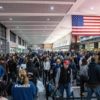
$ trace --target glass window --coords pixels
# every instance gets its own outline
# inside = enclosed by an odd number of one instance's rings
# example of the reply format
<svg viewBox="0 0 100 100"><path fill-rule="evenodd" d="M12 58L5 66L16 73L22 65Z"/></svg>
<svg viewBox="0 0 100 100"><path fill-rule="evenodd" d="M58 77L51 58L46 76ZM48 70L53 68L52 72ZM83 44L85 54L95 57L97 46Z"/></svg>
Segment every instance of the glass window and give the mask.
<svg viewBox="0 0 100 100"><path fill-rule="evenodd" d="M24 40L22 40L22 44L24 47Z"/></svg>
<svg viewBox="0 0 100 100"><path fill-rule="evenodd" d="M94 48L98 48L98 42L94 42Z"/></svg>
<svg viewBox="0 0 100 100"><path fill-rule="evenodd" d="M16 42L16 34L11 31L10 32L10 41L15 42Z"/></svg>
<svg viewBox="0 0 100 100"><path fill-rule="evenodd" d="M18 44L21 45L21 37L18 37Z"/></svg>
<svg viewBox="0 0 100 100"><path fill-rule="evenodd" d="M4 27L1 23L0 25L0 37L6 38L6 27Z"/></svg>

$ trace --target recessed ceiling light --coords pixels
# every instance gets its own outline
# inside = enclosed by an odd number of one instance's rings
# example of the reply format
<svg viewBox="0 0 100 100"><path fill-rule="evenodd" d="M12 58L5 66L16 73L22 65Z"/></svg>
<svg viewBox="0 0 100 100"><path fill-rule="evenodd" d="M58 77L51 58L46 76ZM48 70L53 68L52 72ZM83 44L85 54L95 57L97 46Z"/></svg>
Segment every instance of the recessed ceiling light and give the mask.
<svg viewBox="0 0 100 100"><path fill-rule="evenodd" d="M10 21L14 20L12 19L14 18L9 18Z"/></svg>
<svg viewBox="0 0 100 100"><path fill-rule="evenodd" d="M47 18L47 21L50 21L50 18Z"/></svg>
<svg viewBox="0 0 100 100"><path fill-rule="evenodd" d="M54 10L54 6L51 6L50 9L53 10Z"/></svg>
<svg viewBox="0 0 100 100"><path fill-rule="evenodd" d="M94 10L94 7L90 7L91 10Z"/></svg>
<svg viewBox="0 0 100 100"><path fill-rule="evenodd" d="M0 9L3 9L3 6L0 6Z"/></svg>

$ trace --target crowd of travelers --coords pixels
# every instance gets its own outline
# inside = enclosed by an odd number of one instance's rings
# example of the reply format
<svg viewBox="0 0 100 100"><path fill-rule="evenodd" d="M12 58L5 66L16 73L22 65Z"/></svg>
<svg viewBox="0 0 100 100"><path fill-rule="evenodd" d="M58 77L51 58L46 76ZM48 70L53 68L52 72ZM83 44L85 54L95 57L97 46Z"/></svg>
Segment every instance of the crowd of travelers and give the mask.
<svg viewBox="0 0 100 100"><path fill-rule="evenodd" d="M12 100L37 100L38 96L38 93L39 89L37 85L37 80L43 81L42 82L45 88L46 99L48 100L48 97L51 96L54 98L51 99L56 99L52 96L56 95L55 94L53 90L57 91L55 92L59 91L60 98L63 98L64 94L64 89L66 92L66 97L70 100L71 96L72 98L73 93L71 93L75 90L72 91L73 84L80 87L80 96L85 96L86 94L86 99L84 100L91 100L94 92L97 99L98 100L100 100L100 52L92 52L88 51L82 52L70 52L72 51L66 52L51 52L47 51L49 52L44 52L40 54L39 53L19 54L9 54L1 56L0 57L0 100L8 100L6 99L8 96L12 97ZM54 86L55 89L51 88ZM50 85L51 83L51 87Z"/></svg>

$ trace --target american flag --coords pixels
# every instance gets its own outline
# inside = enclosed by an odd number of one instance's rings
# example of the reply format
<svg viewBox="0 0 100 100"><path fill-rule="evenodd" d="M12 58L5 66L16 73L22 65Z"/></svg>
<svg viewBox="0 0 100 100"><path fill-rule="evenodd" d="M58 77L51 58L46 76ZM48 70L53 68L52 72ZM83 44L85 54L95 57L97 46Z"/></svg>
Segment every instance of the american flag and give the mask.
<svg viewBox="0 0 100 100"><path fill-rule="evenodd" d="M76 15L72 15L72 35L79 35L84 36L82 35L87 36L93 35L94 37L94 35L97 36L95 35L100 36L100 16L86 16Z"/></svg>

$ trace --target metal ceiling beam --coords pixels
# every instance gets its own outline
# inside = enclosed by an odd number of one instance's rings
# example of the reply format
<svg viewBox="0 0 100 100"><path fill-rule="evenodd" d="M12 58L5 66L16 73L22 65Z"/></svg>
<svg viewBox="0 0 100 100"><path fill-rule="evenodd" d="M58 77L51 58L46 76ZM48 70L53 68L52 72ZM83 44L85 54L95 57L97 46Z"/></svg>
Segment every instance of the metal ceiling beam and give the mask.
<svg viewBox="0 0 100 100"><path fill-rule="evenodd" d="M22 17L27 16L65 16L67 14L65 13L0 13L0 16L13 16L11 17L16 16L24 16Z"/></svg>
<svg viewBox="0 0 100 100"><path fill-rule="evenodd" d="M9 27L14 27L12 26L17 27L18 26L18 27L31 26L31 27L34 26L38 26L36 27L41 26L39 27L45 26L50 27L48 26L52 27L50 26L56 26L58 25L6 25Z"/></svg>
<svg viewBox="0 0 100 100"><path fill-rule="evenodd" d="M57 24L61 21L2 21L0 22L7 23L57 23Z"/></svg>
<svg viewBox="0 0 100 100"><path fill-rule="evenodd" d="M24 1L16 0L18 1L10 0L0 0L0 3L7 3L5 4L9 3L12 4L10 3L23 4L56 4L63 5L74 4L76 2L72 2L62 1L48 1L50 0L46 1L41 0L43 1L32 1L28 0L26 1L22 0Z"/></svg>
<svg viewBox="0 0 100 100"><path fill-rule="evenodd" d="M24 30L29 30L38 31L42 30L40 31L44 30L45 31L50 30L54 30L54 28L52 29L17 29L15 28L10 30L19 30L23 31Z"/></svg>

